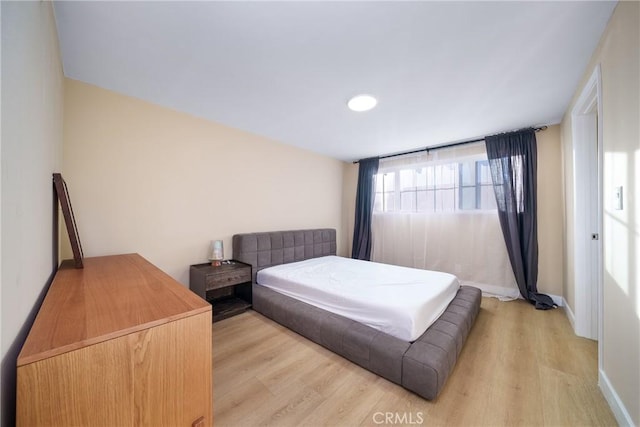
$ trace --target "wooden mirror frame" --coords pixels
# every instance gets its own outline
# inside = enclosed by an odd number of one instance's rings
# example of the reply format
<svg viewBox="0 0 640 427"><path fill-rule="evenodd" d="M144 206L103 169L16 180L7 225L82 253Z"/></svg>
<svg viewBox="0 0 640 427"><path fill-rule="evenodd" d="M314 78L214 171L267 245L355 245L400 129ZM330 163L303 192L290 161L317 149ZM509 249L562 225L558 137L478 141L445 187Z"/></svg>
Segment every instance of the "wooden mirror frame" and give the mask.
<svg viewBox="0 0 640 427"><path fill-rule="evenodd" d="M53 176L54 187L56 195L61 207L69 237L70 242L74 256L75 268L83 268L83 254L76 223L72 208L66 183L60 173L54 173Z"/></svg>

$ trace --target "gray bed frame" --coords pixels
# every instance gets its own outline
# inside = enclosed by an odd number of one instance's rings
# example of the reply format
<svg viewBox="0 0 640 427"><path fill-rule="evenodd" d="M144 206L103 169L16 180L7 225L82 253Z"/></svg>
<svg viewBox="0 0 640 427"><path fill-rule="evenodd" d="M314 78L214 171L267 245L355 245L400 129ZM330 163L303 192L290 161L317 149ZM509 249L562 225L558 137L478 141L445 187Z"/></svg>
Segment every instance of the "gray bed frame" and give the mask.
<svg viewBox="0 0 640 427"><path fill-rule="evenodd" d="M429 400L435 399L442 389L456 362L458 356L480 309L481 293L477 288L462 286L443 314L415 342L407 342L357 322L310 305L256 284L256 273L262 268L323 256L336 254L336 229L301 230L242 234L233 235L233 259L253 265L253 306L254 310L359 365Z"/></svg>

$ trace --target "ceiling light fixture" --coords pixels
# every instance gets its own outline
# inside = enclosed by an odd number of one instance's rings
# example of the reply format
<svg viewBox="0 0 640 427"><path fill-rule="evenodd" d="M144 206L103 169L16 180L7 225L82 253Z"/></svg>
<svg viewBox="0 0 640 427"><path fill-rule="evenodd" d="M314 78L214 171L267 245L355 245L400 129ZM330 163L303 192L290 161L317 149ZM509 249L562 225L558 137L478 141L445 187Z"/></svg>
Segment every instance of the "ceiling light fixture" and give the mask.
<svg viewBox="0 0 640 427"><path fill-rule="evenodd" d="M349 100L347 104L350 109L357 112L362 112L370 110L374 108L377 104L377 100L373 96L364 94L360 94L353 97Z"/></svg>

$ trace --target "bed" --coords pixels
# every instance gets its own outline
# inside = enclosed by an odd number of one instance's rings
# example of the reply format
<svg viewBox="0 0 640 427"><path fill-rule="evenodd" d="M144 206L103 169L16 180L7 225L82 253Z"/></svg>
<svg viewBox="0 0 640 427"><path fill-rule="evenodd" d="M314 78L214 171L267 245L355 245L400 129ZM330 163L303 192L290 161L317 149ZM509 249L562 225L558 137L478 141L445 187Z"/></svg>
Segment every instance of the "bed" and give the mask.
<svg viewBox="0 0 640 427"><path fill-rule="evenodd" d="M233 258L252 265L253 281L253 306L254 310L359 365L431 401L438 396L454 366L458 356L479 312L481 293L479 289L461 285L440 316L416 339L402 339L384 331L297 299L259 284L256 279L259 272L268 267L336 255L336 233L334 229L303 230L240 234L233 235Z"/></svg>

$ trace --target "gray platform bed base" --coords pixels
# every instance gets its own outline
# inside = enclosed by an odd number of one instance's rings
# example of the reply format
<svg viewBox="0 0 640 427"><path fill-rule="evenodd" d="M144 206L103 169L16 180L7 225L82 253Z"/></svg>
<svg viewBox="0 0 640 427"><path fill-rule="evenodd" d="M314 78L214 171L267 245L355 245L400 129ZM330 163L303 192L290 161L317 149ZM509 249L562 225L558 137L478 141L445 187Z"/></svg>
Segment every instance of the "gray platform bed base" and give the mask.
<svg viewBox="0 0 640 427"><path fill-rule="evenodd" d="M480 309L481 291L476 288L463 286L441 316L415 342L407 342L357 322L283 295L266 287L256 284L255 275L261 268L323 256L336 254L336 231L332 228L261 233L239 234L233 236L233 258L253 266L253 306L254 310L359 365L431 401L439 395L454 365Z"/></svg>

